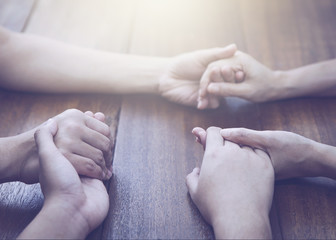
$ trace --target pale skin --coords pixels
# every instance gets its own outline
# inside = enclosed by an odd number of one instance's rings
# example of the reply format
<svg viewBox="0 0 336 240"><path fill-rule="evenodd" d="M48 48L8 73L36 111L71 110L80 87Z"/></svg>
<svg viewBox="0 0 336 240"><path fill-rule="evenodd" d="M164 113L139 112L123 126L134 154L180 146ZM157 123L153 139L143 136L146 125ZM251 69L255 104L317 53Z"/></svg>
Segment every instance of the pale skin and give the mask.
<svg viewBox="0 0 336 240"><path fill-rule="evenodd" d="M259 131L242 128L227 128L220 131L223 138L238 144L241 146L248 146L253 148L262 150L268 154L273 165L276 179L279 180L302 177L317 177L321 176L336 179L336 164L335 160L336 154L336 147L320 143L291 132L281 131ZM201 128L194 128L192 133L197 137L197 141L204 145L207 134L205 130Z"/></svg>
<svg viewBox="0 0 336 240"><path fill-rule="evenodd" d="M80 177L71 163L64 156L56 146L53 138L59 129L55 120L51 119L45 124L39 127L35 134L35 138L38 150L40 170L39 173L39 179L44 197L44 204L40 212L18 237L20 239L83 239L104 220L107 214L109 206L109 200L107 192L103 184L100 180L91 178Z"/></svg>
<svg viewBox="0 0 336 240"><path fill-rule="evenodd" d="M196 51L179 55L172 58L140 56L107 52L83 48L28 34L15 33L0 27L0 83L3 88L21 91L63 93L114 93L118 94L137 93L143 93L158 94L171 101L188 106L196 106L197 102L200 79L210 63L225 58L232 57L236 50L236 45L230 45L224 48L214 48ZM209 98L208 108L215 108L219 106L220 102L218 97L213 96Z"/></svg>
<svg viewBox="0 0 336 240"><path fill-rule="evenodd" d="M336 96L336 59L321 62L285 71L274 71L259 62L249 55L238 50L233 57L229 59L225 59L214 62L210 64L204 74L205 77L201 78L198 104L198 108L201 109L209 108L208 101L209 96L226 97L240 97L255 102L263 102L305 96Z"/></svg>
<svg viewBox="0 0 336 240"><path fill-rule="evenodd" d="M336 179L336 147L331 146L314 141L294 133L283 131L258 131L241 128L235 128L231 129L225 129L221 130L221 135L226 139L241 145L246 145L263 150L268 153L273 164L275 173L276 179L284 179L302 177L316 177L321 176Z"/></svg>
<svg viewBox="0 0 336 240"><path fill-rule="evenodd" d="M75 109L70 109L52 118L58 125L58 132L54 137L56 145L60 151L73 165L80 175L106 180L112 176L112 148L110 128L103 122L105 118L104 114L88 112L84 113ZM0 165L0 182L17 181L28 183L34 183L38 182L39 170L39 164L37 148L34 139L36 128L19 135L10 137L0 138L0 151L2 155Z"/></svg>
<svg viewBox="0 0 336 240"><path fill-rule="evenodd" d="M205 151L201 168L196 168L187 176L186 181L189 192L192 199L208 223L212 225L217 239L268 239L272 238L270 223L268 215L271 207L274 187L274 172L273 167L268 155L264 151L247 147L242 147L229 141L224 140L220 133L221 128L209 127L205 134L205 138L198 137L198 131L206 131L200 128L194 129L194 134L200 139Z"/></svg>

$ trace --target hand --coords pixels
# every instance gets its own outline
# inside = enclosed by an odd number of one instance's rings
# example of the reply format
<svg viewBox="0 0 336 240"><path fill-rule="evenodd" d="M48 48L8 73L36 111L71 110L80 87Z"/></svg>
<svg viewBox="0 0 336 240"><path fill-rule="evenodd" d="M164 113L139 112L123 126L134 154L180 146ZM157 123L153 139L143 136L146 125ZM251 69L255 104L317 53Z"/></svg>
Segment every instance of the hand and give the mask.
<svg viewBox="0 0 336 240"><path fill-rule="evenodd" d="M232 44L224 48L216 48L191 52L174 57L171 65L167 72L161 77L159 85L159 91L161 95L171 101L190 106L196 106L197 102L200 79L210 63L217 60L233 56L236 50L236 46ZM220 103L218 97L213 96L209 100L209 108L217 108Z"/></svg>
<svg viewBox="0 0 336 240"><path fill-rule="evenodd" d="M54 138L56 146L58 147L60 151L73 165L80 175L106 180L112 176L112 143L110 139L110 128L103 122L105 118L104 114L100 113L93 114L92 112L88 112L84 113L78 110L70 109L52 118L57 122L58 127L58 131ZM19 179L24 182L29 183L33 183L38 181L39 163L36 154L31 157L26 159L21 165Z"/></svg>
<svg viewBox="0 0 336 240"><path fill-rule="evenodd" d="M324 166L323 162L326 157L320 154L329 151L324 150L320 150L323 144L318 143L312 140L291 132L281 131L258 131L241 128L225 129L221 130L221 134L225 139L236 143L240 145L247 145L252 147L261 149L269 154L273 164L276 179L283 179L299 177L329 176L327 173L331 171L335 172L336 167L334 163L330 166ZM331 176L335 176L335 174L331 174Z"/></svg>
<svg viewBox="0 0 336 240"><path fill-rule="evenodd" d="M56 147L53 138L57 131L57 125L55 120L51 119L37 130L35 134L35 138L38 150L40 165L40 172L39 177L42 190L45 200L42 210L29 226L25 229L19 238L83 238L100 224L106 216L109 208L109 199L105 188L103 184L100 180L90 178L80 177L72 165Z"/></svg>
<svg viewBox="0 0 336 240"><path fill-rule="evenodd" d="M199 133L207 137L201 139L202 144L206 144L201 169L196 168L187 176L186 181L189 192L192 199L206 220L214 227L216 238L271 238L271 233L268 215L271 208L274 184L274 171L270 160L267 154L261 150L247 147L242 147L229 141L224 140L220 133L220 128L210 127L206 132L200 128L194 129L194 134L199 138Z"/></svg>
<svg viewBox="0 0 336 240"><path fill-rule="evenodd" d="M282 83L277 74L248 55L238 50L232 58L217 61L210 64L209 65L202 78L200 85L200 101L208 94L219 97L240 97L255 102L261 102L279 99L280 92L284 90L281 84ZM199 108L208 108L207 102L204 103L200 103Z"/></svg>

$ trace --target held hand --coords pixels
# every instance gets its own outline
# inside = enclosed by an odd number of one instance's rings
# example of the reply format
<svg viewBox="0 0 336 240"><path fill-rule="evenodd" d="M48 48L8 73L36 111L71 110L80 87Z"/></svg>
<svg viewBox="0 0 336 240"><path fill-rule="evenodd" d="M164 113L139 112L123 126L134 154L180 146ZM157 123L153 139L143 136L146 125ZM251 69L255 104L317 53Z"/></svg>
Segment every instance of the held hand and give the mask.
<svg viewBox="0 0 336 240"><path fill-rule="evenodd" d="M267 154L260 150L247 147L242 147L229 141L224 140L220 133L220 128L211 127L206 132L203 130L201 143L206 144L202 165L200 170L196 168L187 176L186 181L189 192L192 199L204 217L214 228L216 237L219 238L271 238L268 214L271 207L274 184L274 171L270 160ZM197 132L201 132L200 127Z"/></svg>
<svg viewBox="0 0 336 240"><path fill-rule="evenodd" d="M212 63L209 65L202 78L200 86L200 99L201 99L208 94L219 97L240 97L255 102L261 102L279 99L279 95L282 90L280 78L279 80L277 74L248 55L238 50L233 57L229 59L220 60ZM207 108L209 107L206 102L204 103L200 103L199 108Z"/></svg>
<svg viewBox="0 0 336 240"><path fill-rule="evenodd" d="M110 128L103 122L105 118L104 114L100 113L93 114L92 112L88 112L84 113L75 109L70 109L52 118L57 122L58 128L58 132L54 138L56 146L60 151L73 165L80 175L106 180L110 178L112 174L112 143L110 139ZM37 156L35 154L32 158L28 158L21 166L20 173L20 180L27 183L33 183L38 181L38 177L39 165Z"/></svg>
<svg viewBox="0 0 336 240"><path fill-rule="evenodd" d="M171 101L190 106L197 106L197 101L200 81L203 74L211 62L230 57L236 52L236 46L232 44L224 48L216 48L191 52L174 57L171 65L167 72L161 77L159 85L159 91L161 95ZM216 108L220 105L219 98L214 96L209 99L209 108Z"/></svg>
<svg viewBox="0 0 336 240"><path fill-rule="evenodd" d="M322 151L316 151L322 144L316 142L292 132L280 131L258 131L241 128L235 128L231 129L225 129L221 130L221 135L226 139L241 145L247 145L256 148L262 149L269 154L273 164L276 179L283 179L299 177L306 177L323 176L323 172L329 172L323 168L322 160L320 156L316 156L316 152L324 152ZM328 169L332 169L330 165Z"/></svg>
<svg viewBox="0 0 336 240"><path fill-rule="evenodd" d="M33 231L35 224L31 224L23 237L28 237L30 232L38 235L34 237L63 238L80 238L84 237L101 223L106 216L108 211L109 203L107 192L102 182L98 179L84 178L80 178L72 165L57 148L53 142L53 138L57 131L57 125L55 120L50 120L35 132L35 139L37 144L40 163L40 180L41 186L45 199L44 205L40 213L36 218L37 223L42 224L43 228Z"/></svg>

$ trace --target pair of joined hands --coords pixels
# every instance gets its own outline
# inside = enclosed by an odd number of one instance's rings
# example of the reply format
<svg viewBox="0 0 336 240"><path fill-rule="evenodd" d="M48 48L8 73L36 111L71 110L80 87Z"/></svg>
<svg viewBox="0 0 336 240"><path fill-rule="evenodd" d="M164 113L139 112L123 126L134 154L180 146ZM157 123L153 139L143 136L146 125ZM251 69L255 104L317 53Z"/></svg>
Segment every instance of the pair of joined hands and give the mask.
<svg viewBox="0 0 336 240"><path fill-rule="evenodd" d="M239 97L256 102L260 102L278 99L282 89L281 85L281 81L277 81L277 73L271 70L247 54L237 50L235 43L223 48L216 48L197 51L180 55L176 57L166 73L160 78L159 89L160 94L167 99L184 105L197 106L198 109L215 108L219 107L221 99L225 97Z"/></svg>
<svg viewBox="0 0 336 240"><path fill-rule="evenodd" d="M223 129L211 127L206 130L199 128L194 128L192 132L196 136L196 140L202 145L205 151L201 168L196 168L186 177L186 183L191 197L208 223L213 226L217 238L272 238L268 214L272 204L275 179L284 179L298 177L307 177L320 176L335 177L331 169L335 170L335 163L329 164L322 160L327 158L321 155L322 152L330 152L330 147L290 132L280 131L258 131L241 128Z"/></svg>
<svg viewBox="0 0 336 240"><path fill-rule="evenodd" d="M44 206L37 216L21 234L20 238L32 237L37 238L84 238L103 221L107 214L109 206L109 199L106 189L101 180L108 180L112 175L112 146L110 128L104 123L105 117L103 113L82 112L78 110L72 109L60 114L38 127L34 135L37 149L38 159L28 160L22 166L20 170L22 180L31 183L36 181L38 177L44 197ZM44 229L37 232L36 229Z"/></svg>

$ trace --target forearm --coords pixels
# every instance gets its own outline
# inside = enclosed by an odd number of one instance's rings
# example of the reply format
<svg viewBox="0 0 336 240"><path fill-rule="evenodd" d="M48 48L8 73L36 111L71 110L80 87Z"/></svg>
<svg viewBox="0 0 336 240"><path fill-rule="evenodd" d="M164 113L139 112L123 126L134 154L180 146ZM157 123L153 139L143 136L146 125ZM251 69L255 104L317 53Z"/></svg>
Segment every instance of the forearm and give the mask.
<svg viewBox="0 0 336 240"><path fill-rule="evenodd" d="M95 50L83 48L40 37L27 34L22 34L12 33L1 28L2 39L0 59L0 75L1 83L4 88L13 89L23 91L52 92L57 93L78 93L87 92L110 93L156 93L160 76L164 73L170 61L169 58L148 57L111 53Z"/></svg>
<svg viewBox="0 0 336 240"><path fill-rule="evenodd" d="M84 239L88 235L89 231L89 227L87 222L81 216L76 209L63 203L62 204L54 203L49 204L45 204L40 212L33 220L24 230L19 236L18 239Z"/></svg>
<svg viewBox="0 0 336 240"><path fill-rule="evenodd" d="M25 133L12 137L0 138L0 151L1 155L0 170L0 183L12 181L21 181L29 183L32 182L36 182L38 179L38 172L32 170L34 169L38 169L38 161L36 145L34 139L34 129ZM22 175L21 169L26 168L29 172L36 172L35 176L28 176Z"/></svg>
<svg viewBox="0 0 336 240"><path fill-rule="evenodd" d="M315 176L329 177L330 178L336 179L336 147L331 146L325 144L317 143L315 147L314 148L314 154L312 157L312 161L316 161L316 172Z"/></svg>
<svg viewBox="0 0 336 240"><path fill-rule="evenodd" d="M269 218L267 213L263 215L259 212L248 217L245 213L240 215L238 213L229 217L224 218L220 219L213 224L216 239L271 239L272 235L270 223Z"/></svg>
<svg viewBox="0 0 336 240"><path fill-rule="evenodd" d="M276 71L275 74L277 76L277 80L281 86L280 94L279 98L287 98L303 96L336 96L336 59L332 59L334 60L330 60L309 65L287 71Z"/></svg>

